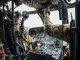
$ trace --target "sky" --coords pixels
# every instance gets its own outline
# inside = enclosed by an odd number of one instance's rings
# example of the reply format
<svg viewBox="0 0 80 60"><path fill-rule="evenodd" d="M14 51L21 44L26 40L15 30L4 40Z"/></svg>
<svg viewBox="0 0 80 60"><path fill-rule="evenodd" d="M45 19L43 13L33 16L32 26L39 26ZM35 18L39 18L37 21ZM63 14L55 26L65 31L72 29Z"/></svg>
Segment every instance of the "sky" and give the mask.
<svg viewBox="0 0 80 60"><path fill-rule="evenodd" d="M43 24L40 17L39 18L38 14L30 14L28 19L25 20L24 26L28 28L38 27L43 26ZM57 11L51 11L51 12L50 16L49 16L52 23L54 25L58 24L62 24L62 20L59 20L59 12ZM23 4L21 5L14 10L17 11L21 11L19 12L28 11L32 11L37 10L35 8L27 6L28 5ZM72 13L73 18L75 19L75 8L70 8L72 9L68 9L68 18L70 22L71 18L70 14Z"/></svg>

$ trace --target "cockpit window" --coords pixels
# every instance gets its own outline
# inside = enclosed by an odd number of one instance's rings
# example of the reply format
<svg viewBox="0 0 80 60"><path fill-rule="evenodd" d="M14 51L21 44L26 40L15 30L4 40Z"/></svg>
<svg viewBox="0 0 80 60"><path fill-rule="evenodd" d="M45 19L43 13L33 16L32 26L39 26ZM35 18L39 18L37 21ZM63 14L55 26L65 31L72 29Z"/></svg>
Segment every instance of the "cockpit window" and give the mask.
<svg viewBox="0 0 80 60"><path fill-rule="evenodd" d="M60 24L62 24L62 20L59 19L59 11L57 10L55 11L51 11L50 18L51 21L53 25ZM71 18L71 12L74 20L75 18L75 8L69 8L68 11L68 19L70 24Z"/></svg>
<svg viewBox="0 0 80 60"><path fill-rule="evenodd" d="M25 21L24 26L26 26L30 28L43 26L42 20L41 19L38 15L37 13L35 14L30 14L28 19ZM59 11L57 10L49 12L51 13L50 16L49 16L51 21L53 25L60 24L62 24L62 20L59 20ZM14 10L17 11L21 11L21 12L25 11L29 12L27 11L35 11L36 9L32 7L30 7L24 4L21 5ZM70 24L71 18L71 12L74 20L75 18L75 8L69 8L68 11L68 19Z"/></svg>

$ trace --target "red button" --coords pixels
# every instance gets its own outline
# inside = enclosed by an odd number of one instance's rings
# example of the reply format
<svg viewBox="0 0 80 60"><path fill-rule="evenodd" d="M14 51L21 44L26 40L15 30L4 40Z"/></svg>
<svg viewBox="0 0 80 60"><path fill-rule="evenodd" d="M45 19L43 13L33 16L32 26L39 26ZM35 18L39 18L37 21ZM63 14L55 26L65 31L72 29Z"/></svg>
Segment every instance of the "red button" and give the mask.
<svg viewBox="0 0 80 60"><path fill-rule="evenodd" d="M0 51L0 57L3 57L4 55L4 53L1 49Z"/></svg>

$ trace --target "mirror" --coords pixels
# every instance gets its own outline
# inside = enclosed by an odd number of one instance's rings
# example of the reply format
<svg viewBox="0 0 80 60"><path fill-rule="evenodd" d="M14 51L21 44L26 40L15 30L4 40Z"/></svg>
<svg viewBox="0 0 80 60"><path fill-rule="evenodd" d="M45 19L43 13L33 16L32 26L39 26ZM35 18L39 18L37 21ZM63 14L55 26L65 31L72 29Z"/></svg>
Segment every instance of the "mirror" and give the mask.
<svg viewBox="0 0 80 60"><path fill-rule="evenodd" d="M64 0L64 2L70 5L74 5L79 1L77 0Z"/></svg>
<svg viewBox="0 0 80 60"><path fill-rule="evenodd" d="M77 1L75 0L69 0L66 2L71 3L75 3Z"/></svg>

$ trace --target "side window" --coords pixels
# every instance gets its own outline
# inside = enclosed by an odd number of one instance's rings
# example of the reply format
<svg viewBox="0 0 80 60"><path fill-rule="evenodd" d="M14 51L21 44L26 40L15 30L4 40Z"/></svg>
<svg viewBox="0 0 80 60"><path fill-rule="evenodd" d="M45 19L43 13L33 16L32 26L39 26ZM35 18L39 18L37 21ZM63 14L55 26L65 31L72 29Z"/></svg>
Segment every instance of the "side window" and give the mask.
<svg viewBox="0 0 80 60"><path fill-rule="evenodd" d="M62 20L59 20L59 14L58 10L54 11L51 11L50 18L51 21L53 25L60 24L62 24ZM69 8L68 11L68 19L70 24L71 18L71 13L73 17L74 20L75 18L75 8Z"/></svg>

